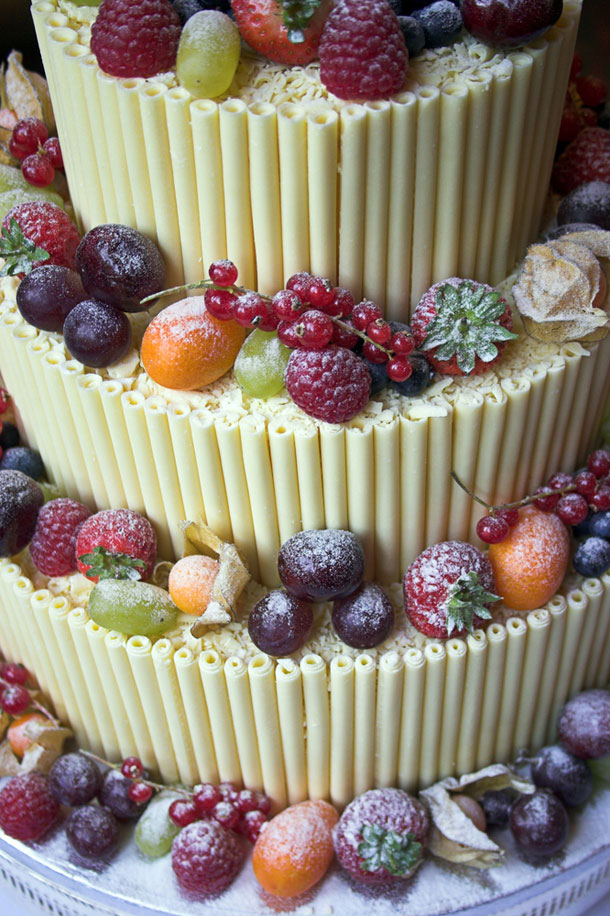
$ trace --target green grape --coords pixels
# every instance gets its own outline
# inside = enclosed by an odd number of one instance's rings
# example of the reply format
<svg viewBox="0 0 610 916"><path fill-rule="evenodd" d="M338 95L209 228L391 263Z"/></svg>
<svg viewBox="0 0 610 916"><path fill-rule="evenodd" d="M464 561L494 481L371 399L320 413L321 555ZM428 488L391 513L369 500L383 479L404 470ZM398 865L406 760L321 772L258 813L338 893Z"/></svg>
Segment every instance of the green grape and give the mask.
<svg viewBox="0 0 610 916"><path fill-rule="evenodd" d="M29 193L34 193L44 198L56 202L59 196L56 190L52 185L45 188L36 188L27 181L19 168L16 168L0 163L0 193L19 190ZM63 199L60 205L63 207Z"/></svg>
<svg viewBox="0 0 610 916"><path fill-rule="evenodd" d="M38 483L41 489L42 489L45 503L49 501L54 500L61 497L62 495L58 487L52 483L43 481Z"/></svg>
<svg viewBox="0 0 610 916"><path fill-rule="evenodd" d="M60 195L54 192L50 192L46 189L41 189L30 186L28 190L18 188L0 193L0 221L2 221L11 208L26 201L41 200L49 201L64 209L64 202Z"/></svg>
<svg viewBox="0 0 610 916"><path fill-rule="evenodd" d="M202 10L188 19L182 31L177 52L176 70L178 79L181 85L197 98L213 98L222 94L229 88L235 74L239 60L241 48L240 33L235 23L225 14L215 10Z"/></svg>
<svg viewBox="0 0 610 916"><path fill-rule="evenodd" d="M100 580L94 587L89 597L88 608L89 616L100 626L123 633L150 636L157 636L175 627L178 612L177 608L165 590L146 582L108 578Z"/></svg>
<svg viewBox="0 0 610 916"><path fill-rule="evenodd" d="M605 788L610 787L610 754L596 759L591 759L587 761L588 765L592 772L596 786Z"/></svg>
<svg viewBox="0 0 610 916"><path fill-rule="evenodd" d="M292 350L281 343L275 332L267 332L256 329L247 337L238 354L234 366L234 372L236 380L245 393L253 397L268 398L280 392L284 384L284 375Z"/></svg>
<svg viewBox="0 0 610 916"><path fill-rule="evenodd" d="M142 853L151 858L161 857L170 851L173 840L181 829L170 820L168 812L172 802L185 796L167 789L155 797L151 801L138 821L135 832L135 842Z"/></svg>

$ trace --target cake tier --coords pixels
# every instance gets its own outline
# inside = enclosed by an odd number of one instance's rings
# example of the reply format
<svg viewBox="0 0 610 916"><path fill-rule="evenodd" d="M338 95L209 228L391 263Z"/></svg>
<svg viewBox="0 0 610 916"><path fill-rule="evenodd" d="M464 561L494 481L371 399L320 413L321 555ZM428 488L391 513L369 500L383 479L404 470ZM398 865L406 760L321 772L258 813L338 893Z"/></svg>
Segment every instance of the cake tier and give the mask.
<svg viewBox="0 0 610 916"><path fill-rule="evenodd" d="M316 67L287 69L245 57L225 99L196 101L169 73L153 79L116 79L101 73L88 45L89 29L61 12L59 0L38 0L32 8L57 122L74 209L84 230L108 221L132 225L157 241L168 263L170 284L200 279L212 261L229 256L238 266L242 286L273 294L293 272L309 269L385 306L389 317L406 321L411 307L432 283L457 274L496 284L508 273L538 230L550 174L581 7L579 0L565 0L562 18L544 37L518 51L499 52L468 37L450 47L426 52L411 62L406 91L388 100L364 104L345 103L328 94L318 79Z"/></svg>
<svg viewBox="0 0 610 916"><path fill-rule="evenodd" d="M70 723L80 744L113 761L135 753L166 782L232 781L265 791L279 807L307 798L327 798L340 807L372 786L400 786L411 791L449 775L467 773L495 761L508 761L525 746L534 749L553 739L556 716L565 699L586 687L607 685L610 675L610 575L578 582L540 609L518 616L508 611L484 632L479 630L465 640L452 638L443 643L430 641L410 628L400 604L400 586L388 590L398 608L396 631L379 649L360 654L341 643L330 626L328 609L321 609L312 638L298 655L275 661L257 652L240 623L209 630L204 639L196 640L189 633L190 621L158 640L106 631L90 620L84 606L91 586L82 576L47 581L48 588L36 588L16 562L0 560L0 647L8 659L22 661L35 673L61 718ZM261 591L251 585L247 596L252 603Z"/></svg>
<svg viewBox="0 0 610 916"><path fill-rule="evenodd" d="M523 335L508 347L501 361L484 375L465 378L442 377L419 398L408 399L385 388L351 422L333 426L309 418L284 394L265 401L246 398L230 374L201 392L171 391L157 387L139 367L136 351L110 371L91 373L67 354L61 336L44 333L25 323L15 306L16 280L4 279L0 285L0 363L7 388L12 392L29 443L41 452L47 471L61 491L95 508L129 507L146 514L156 528L161 557L180 557L184 541L178 524L185 519L205 522L223 539L237 544L254 578L269 586L277 585L277 555L280 545L301 529L349 528L361 539L367 562L366 577L384 584L399 581L408 566L426 546L451 538L476 542L476 523L484 512L450 477L452 470L476 494L494 505L522 498L559 469L574 470L590 452L610 389L610 338L587 347L576 342L558 346L539 343Z"/></svg>

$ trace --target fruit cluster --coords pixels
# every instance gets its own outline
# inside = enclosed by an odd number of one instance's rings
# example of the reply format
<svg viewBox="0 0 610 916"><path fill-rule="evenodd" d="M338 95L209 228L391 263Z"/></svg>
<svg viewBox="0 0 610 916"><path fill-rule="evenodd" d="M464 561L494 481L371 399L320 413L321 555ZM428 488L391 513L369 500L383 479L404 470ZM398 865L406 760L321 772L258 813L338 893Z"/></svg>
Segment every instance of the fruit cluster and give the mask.
<svg viewBox="0 0 610 916"><path fill-rule="evenodd" d="M567 90L558 139L560 143L570 143L585 127L598 126L598 114L602 109L607 97L607 86L603 80L593 75L582 73L583 62L579 54L575 54L571 65L569 86Z"/></svg>
<svg viewBox="0 0 610 916"><path fill-rule="evenodd" d="M278 573L286 591L274 590L265 595L251 610L248 620L248 629L251 639L261 651L273 656L287 656L303 646L310 636L314 619L312 602L332 601L332 622L339 637L350 646L363 649L377 646L388 637L394 627L394 609L384 591L377 585L363 581L365 559L361 544L352 532L335 529L302 531L294 535L283 544L278 555Z"/></svg>
<svg viewBox="0 0 610 916"><path fill-rule="evenodd" d="M49 137L47 128L43 121L34 117L27 117L18 121L13 128L9 144L9 148L12 155L21 162L21 172L28 183L35 187L46 187L54 181L56 169L63 169L63 161L59 139L55 137Z"/></svg>

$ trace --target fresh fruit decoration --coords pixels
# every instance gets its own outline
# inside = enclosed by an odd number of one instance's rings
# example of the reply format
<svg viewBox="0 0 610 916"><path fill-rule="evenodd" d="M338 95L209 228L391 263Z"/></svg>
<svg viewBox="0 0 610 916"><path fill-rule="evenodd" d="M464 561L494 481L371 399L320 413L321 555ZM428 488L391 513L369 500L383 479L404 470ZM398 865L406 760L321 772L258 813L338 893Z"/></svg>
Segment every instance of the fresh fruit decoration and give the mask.
<svg viewBox="0 0 610 916"><path fill-rule="evenodd" d="M173 566L169 574L168 589L170 596L178 608L184 613L199 616L203 615L208 607L214 593L214 584L217 578L220 567L219 561L211 557L199 554L192 554L181 559Z"/></svg>
<svg viewBox="0 0 610 916"><path fill-rule="evenodd" d="M139 513L128 509L115 510L103 510L89 517L81 526L78 532L76 543L76 557L79 571L96 583L101 579L149 579L156 559L157 547L156 535L149 521Z"/></svg>
<svg viewBox="0 0 610 916"><path fill-rule="evenodd" d="M538 859L551 856L563 848L567 840L569 831L569 816L560 799L550 791L539 790L530 795L525 795L516 801L511 810L509 823L513 835L522 851L531 857Z"/></svg>
<svg viewBox="0 0 610 916"><path fill-rule="evenodd" d="M40 487L34 480L18 470L0 470L0 556L8 557L18 553L25 548L30 541L35 531L38 514L44 502L43 492Z"/></svg>
<svg viewBox="0 0 610 916"><path fill-rule="evenodd" d="M237 69L241 51L240 32L234 21L225 13L214 10L203 10L190 17L184 26L181 34L177 52L176 71L180 84L197 98L213 98L222 94L228 90Z"/></svg>
<svg viewBox="0 0 610 916"><path fill-rule="evenodd" d="M143 635L151 637L158 636L176 627L178 610L165 589L146 582L108 578L100 580L92 590L88 600L87 610L89 615L99 626L122 633Z"/></svg>
<svg viewBox="0 0 610 916"><path fill-rule="evenodd" d="M309 603L279 590L272 590L255 604L250 613L248 620L248 631L253 642L261 651L274 656L286 656L296 651L308 641L313 624L313 609Z"/></svg>
<svg viewBox="0 0 610 916"><path fill-rule="evenodd" d="M77 562L75 549L77 535L84 521L91 515L91 511L81 503L68 498L60 498L46 503L39 512L35 530L30 546L30 555L35 566L45 575L51 577L67 575L77 570Z"/></svg>
<svg viewBox="0 0 610 916"><path fill-rule="evenodd" d="M450 541L434 545L424 550L410 566L404 576L403 585L406 614L410 621L419 631L432 638L446 638L452 635L459 637L472 632L478 627L485 627L492 618L491 610L495 602L499 601L492 565L487 557L473 545L458 541Z"/></svg>
<svg viewBox="0 0 610 916"><path fill-rule="evenodd" d="M4 218L2 225L2 236L0 240L0 255L5 261L1 275L24 274L46 262L67 267L73 269L75 265L75 255L80 239L78 231L66 213L53 203L46 201L29 201L13 207Z"/></svg>
<svg viewBox="0 0 610 916"><path fill-rule="evenodd" d="M559 134L559 143L570 143L585 127L598 126L598 111L607 99L607 87L603 80L595 76L582 74L582 60L579 55L575 54L573 59Z"/></svg>
<svg viewBox="0 0 610 916"><path fill-rule="evenodd" d="M439 48L450 44L462 33L463 21L459 7L450 0L436 0L438 1L413 11L413 17L421 26L423 32L424 46L428 48ZM403 17L398 17L404 33Z"/></svg>
<svg viewBox="0 0 610 916"><path fill-rule="evenodd" d="M63 160L59 139L55 137L49 137L48 130L44 122L37 118L30 117L19 120L14 126L9 144L10 153L17 159L21 161L21 171L28 184L40 188L44 188L52 184L55 178L55 170L63 168Z"/></svg>
<svg viewBox="0 0 610 916"><path fill-rule="evenodd" d="M100 68L110 75L118 77L149 77L171 69L175 63L181 28L180 18L168 0L139 0L137 5L129 0L103 0L91 31L91 50L97 58Z"/></svg>
<svg viewBox="0 0 610 916"><path fill-rule="evenodd" d="M408 56L402 31L395 13L385 0L338 0L331 12L323 30L319 48L320 64L320 79L330 92L342 99L373 100L386 98L402 90L406 80Z"/></svg>
<svg viewBox="0 0 610 916"><path fill-rule="evenodd" d="M551 183L554 190L563 195L567 194L585 182L600 181L610 183L610 132L600 127L593 126L583 129L561 154L555 163L552 174Z"/></svg>
<svg viewBox="0 0 610 916"><path fill-rule="evenodd" d="M17 445L8 448L4 451L0 460L0 470L13 470L20 471L34 480L40 481L44 474L44 466L40 454L35 450L25 446Z"/></svg>
<svg viewBox="0 0 610 916"><path fill-rule="evenodd" d="M84 364L94 368L100 368L108 366L123 358L130 350L132 343L132 329L127 315L113 306L94 299L84 299L71 308L64 321L63 328L64 342L71 356Z"/></svg>
<svg viewBox="0 0 610 916"><path fill-rule="evenodd" d="M509 304L490 286L473 281L452 278L435 285L421 298L412 319L412 328L416 345L425 352L427 357L438 372L451 375L480 374L492 366L500 357L508 341L518 337L512 331L512 314Z"/></svg>
<svg viewBox="0 0 610 916"><path fill-rule="evenodd" d="M558 227L567 227L573 223L579 223L592 224L591 228L610 230L610 185L605 180L586 181L571 191L564 197L559 205L557 213Z"/></svg>
<svg viewBox="0 0 610 916"><path fill-rule="evenodd" d="M326 0L314 0L307 2L300 0L291 0L281 3L276 0L232 0L231 5L233 13L243 40L256 51L271 60L287 66L304 66L317 57L320 38L332 4Z"/></svg>
<svg viewBox="0 0 610 916"><path fill-rule="evenodd" d="M518 46L528 43L548 30L560 17L563 7L563 0L462 0L460 7L465 28L477 39L487 44L504 47Z"/></svg>
<svg viewBox="0 0 610 916"><path fill-rule="evenodd" d="M43 330L61 333L67 316L74 306L86 299L87 295L77 272L64 266L48 264L33 270L24 278L17 289L16 300L20 313L27 322Z"/></svg>

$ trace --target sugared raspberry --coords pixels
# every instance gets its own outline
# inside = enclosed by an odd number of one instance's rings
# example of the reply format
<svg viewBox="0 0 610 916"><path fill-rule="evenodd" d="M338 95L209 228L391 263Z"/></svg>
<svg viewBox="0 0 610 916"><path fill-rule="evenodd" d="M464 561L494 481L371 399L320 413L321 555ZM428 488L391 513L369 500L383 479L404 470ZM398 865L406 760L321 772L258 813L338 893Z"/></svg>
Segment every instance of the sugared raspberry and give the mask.
<svg viewBox="0 0 610 916"><path fill-rule="evenodd" d="M296 349L291 355L285 375L286 389L295 403L311 416L330 423L339 423L350 419L362 410L368 401L371 387L371 376L363 360L350 350L334 346L330 346L320 350Z"/></svg>
<svg viewBox="0 0 610 916"><path fill-rule="evenodd" d="M30 552L32 560L40 572L50 577L67 575L77 569L75 546L78 531L83 522L91 515L91 511L84 505L70 498L60 498L46 503L39 512L35 533L30 545Z"/></svg>
<svg viewBox="0 0 610 916"><path fill-rule="evenodd" d="M320 77L327 89L340 98L354 100L372 100L386 98L402 89L405 83L408 56L403 35L396 15L385 0L339 0L327 20L319 46L320 68Z"/></svg>
<svg viewBox="0 0 610 916"><path fill-rule="evenodd" d="M565 195L585 182L600 181L610 183L610 133L601 127L587 127L580 132L559 157L555 164L552 175L552 187L559 193Z"/></svg>
<svg viewBox="0 0 610 916"><path fill-rule="evenodd" d="M0 826L6 834L17 839L27 841L38 839L51 828L58 819L60 806L50 791L47 777L35 770L13 778L0 792Z"/></svg>
<svg viewBox="0 0 610 916"><path fill-rule="evenodd" d="M183 829L174 840L172 848L172 865L178 881L183 888L194 893L207 895L220 893L227 888L238 874L245 856L244 850L237 836L213 820L203 820L191 824Z"/></svg>
<svg viewBox="0 0 610 916"><path fill-rule="evenodd" d="M171 69L175 64L178 44L182 28L179 16L167 0L139 0L138 4L130 0L104 0L91 30L91 49L97 58L100 68L110 75L120 77L149 77Z"/></svg>
<svg viewBox="0 0 610 916"><path fill-rule="evenodd" d="M22 203L15 206L5 216L2 224L5 229L9 229L12 219L16 220L24 237L49 254L49 259L32 261L32 268L44 264L55 264L73 269L75 264L75 255L80 239L77 229L68 216L60 207L48 201L37 200ZM3 257L8 257L3 252Z"/></svg>

